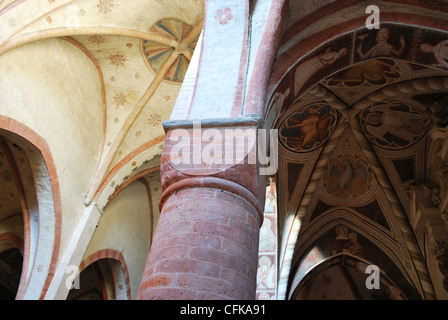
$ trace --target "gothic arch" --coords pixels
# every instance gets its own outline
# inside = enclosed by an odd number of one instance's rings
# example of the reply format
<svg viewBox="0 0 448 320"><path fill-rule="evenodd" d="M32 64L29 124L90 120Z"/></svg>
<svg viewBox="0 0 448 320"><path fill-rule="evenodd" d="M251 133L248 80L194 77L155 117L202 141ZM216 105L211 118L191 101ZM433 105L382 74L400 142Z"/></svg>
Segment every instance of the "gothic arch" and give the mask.
<svg viewBox="0 0 448 320"><path fill-rule="evenodd" d="M351 253L339 253L324 259L314 266L301 278L291 294L291 300L322 299L383 299L403 300L406 299L419 299L418 293L411 288L401 283L397 284L397 279L392 280L382 269L373 272L380 272L376 275L373 275L373 278L369 278L368 268L376 268L372 262L350 254ZM336 282L330 286L333 290L326 290L326 294L320 298L318 295L313 296L313 285L320 280L321 284L326 282L331 285L331 282ZM325 274L323 278L319 279L320 275ZM334 272L327 272L332 268ZM374 287L368 287L369 284Z"/></svg>
<svg viewBox="0 0 448 320"><path fill-rule="evenodd" d="M8 117L0 116L0 136L4 139L5 143L14 144L16 156L11 153L13 161L20 151L23 156L21 163L22 167L15 172L19 186L22 199L22 211L25 225L24 229L23 270L20 285L16 299L42 299L47 291L55 270L59 253L61 226L61 203L58 179L54 162L49 148L44 139L28 127ZM22 170L28 168L28 172Z"/></svg>
<svg viewBox="0 0 448 320"><path fill-rule="evenodd" d="M365 8L372 3L355 1L335 1L303 17L291 25L277 38L278 46L268 87L268 99L273 96L275 89L287 75L298 63L302 62L315 51L319 50L323 44L328 44L339 38L361 30L366 30L366 19ZM425 11L420 14L410 13L403 13L394 12L394 6L401 12L404 4L395 3L396 1L387 1L392 3L385 8L380 5L381 13L381 24L393 24L405 26L415 26L419 28L426 28L444 32L448 31L446 24L444 19L437 17L431 16ZM331 26L324 29L321 28L311 29L316 31L308 31L303 36L303 31L313 26L316 22L330 16L333 18L334 22ZM360 9L352 12L353 18L348 21L344 15L344 9L348 9L352 4ZM409 4L411 9L422 8L427 7L423 1L416 0ZM439 2L438 5L443 7L446 11L446 4Z"/></svg>
<svg viewBox="0 0 448 320"><path fill-rule="evenodd" d="M446 94L448 90L446 79L448 67L439 63L427 47L434 46L448 37L446 27L437 18L432 20L423 15L409 14L399 14L386 10L382 15L380 30L366 30L365 25L365 15L356 16L348 23L340 17L336 19L333 27L323 30L312 26L316 20L306 17L287 29L280 40L268 88L268 104L264 113L267 127L281 130L285 122L290 127L311 113L310 109L314 108L322 114L327 106L337 111L337 123L328 137L308 150L298 148L300 142L293 132L286 131L284 139L291 138L291 145L280 147L280 156L285 168L301 172L295 177L307 182L301 194L293 193L300 201L290 201L286 191L290 183L286 172L279 172L279 191L285 199L279 198L279 227L281 231L279 299L286 288L286 281L291 275L288 270L294 262L293 253L304 222L304 216L309 213L312 199L321 184L322 174L337 150L348 150L353 147L361 150L379 182L379 189L384 191L391 204L390 210L398 220L408 220L405 213L409 214L409 199L403 186L405 177L397 173L397 164L405 161L406 155L418 173L413 172L415 180L424 179L425 145L428 131L421 130L420 135L406 145L391 143L392 149L381 143L363 127L361 114L379 110L377 104L400 105L409 113L426 117L425 129L429 127L430 108L421 97L430 94ZM410 252L418 252L417 239L413 238L411 228L408 221L406 231L396 237L411 239L407 244ZM341 1L323 8L318 15L323 20L325 10L337 17L343 10ZM413 262L419 269L417 274L426 273L420 252L420 258ZM373 53L380 41L388 44L388 51ZM423 283L426 297L434 297L430 283ZM300 34L308 27L308 37ZM421 2L417 1L411 5L421 6ZM298 202L297 208L290 206ZM298 24L305 21L305 26Z"/></svg>
<svg viewBox="0 0 448 320"><path fill-rule="evenodd" d="M108 278L109 282L107 285L111 286L109 290L113 291L113 296L118 300L131 300L131 287L128 269L126 262L122 253L118 251L110 249L105 249L97 252L84 259L78 269L78 276L88 267L101 261L103 264L100 266L102 274L106 273L110 273Z"/></svg>
<svg viewBox="0 0 448 320"><path fill-rule="evenodd" d="M361 259L372 262L368 264L378 265L382 272L387 269L386 274L391 273L395 276L398 276L407 287L413 288L417 293L419 284L415 282L400 257L399 252L403 250L393 237L378 226L374 226L370 222L363 218L361 214L348 208L335 208L324 213L318 218L302 230L296 246L296 251L293 258L288 288L288 296L291 296L301 280L309 271L317 265L334 256L339 254L346 253ZM338 237L337 229L342 226L346 232L342 241L345 247L332 248L334 243ZM356 235L357 240L361 246L354 251L350 248L351 240L349 240L351 233ZM307 270L304 275L303 265L306 265Z"/></svg>

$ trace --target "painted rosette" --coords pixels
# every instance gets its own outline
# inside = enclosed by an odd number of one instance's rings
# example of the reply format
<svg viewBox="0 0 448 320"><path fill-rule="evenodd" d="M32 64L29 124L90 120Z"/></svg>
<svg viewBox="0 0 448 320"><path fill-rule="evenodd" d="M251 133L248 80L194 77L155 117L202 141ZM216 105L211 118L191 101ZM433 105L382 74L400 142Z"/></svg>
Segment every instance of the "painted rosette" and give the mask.
<svg viewBox="0 0 448 320"><path fill-rule="evenodd" d="M175 51L175 48L171 46L152 41L142 40L141 43L141 49L149 68L156 74L158 73L171 54ZM165 18L155 23L148 31L180 43L185 36L191 31L192 27L183 21L175 18ZM164 80L170 82L181 83L184 79L189 63L189 59L181 54L171 66L165 75ZM192 42L187 48L193 52L197 42Z"/></svg>

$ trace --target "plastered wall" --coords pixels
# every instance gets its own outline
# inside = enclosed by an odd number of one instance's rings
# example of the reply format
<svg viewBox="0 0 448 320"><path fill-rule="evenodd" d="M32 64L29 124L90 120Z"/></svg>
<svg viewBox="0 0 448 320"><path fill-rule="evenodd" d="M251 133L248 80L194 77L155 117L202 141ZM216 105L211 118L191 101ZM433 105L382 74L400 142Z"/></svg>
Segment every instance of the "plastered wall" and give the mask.
<svg viewBox="0 0 448 320"><path fill-rule="evenodd" d="M84 209L83 199L92 175L96 166L103 135L103 112L101 104L100 85L97 71L91 60L77 48L64 40L50 39L35 42L13 50L0 56L0 113L4 116L12 118L33 130L45 140L48 145L55 163L57 177L60 187L62 205L61 254L66 248L78 220Z"/></svg>
<svg viewBox="0 0 448 320"><path fill-rule="evenodd" d="M109 249L117 251L122 254L127 265L132 295L132 299L135 299L139 288L149 250L150 242L151 224L150 209L147 189L144 184L137 181L131 184L127 187L114 198L106 208L99 222L84 256L84 259L100 251Z"/></svg>

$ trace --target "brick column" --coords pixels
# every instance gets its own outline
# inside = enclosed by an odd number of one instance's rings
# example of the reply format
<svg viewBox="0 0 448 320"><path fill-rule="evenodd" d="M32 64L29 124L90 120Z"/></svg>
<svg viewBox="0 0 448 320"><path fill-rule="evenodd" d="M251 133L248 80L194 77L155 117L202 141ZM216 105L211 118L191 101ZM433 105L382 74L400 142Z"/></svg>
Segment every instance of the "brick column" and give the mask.
<svg viewBox="0 0 448 320"><path fill-rule="evenodd" d="M244 162L239 164L229 164L229 154L242 148L241 142L236 142L232 149L224 148L233 138L224 138L227 132L238 128L216 128L215 136L222 134L223 142L216 145L223 146L222 157L228 157L226 163L204 163L204 159L199 163L194 164L182 163L174 164L172 151L180 144L170 140L175 129L168 130L161 161L161 178L164 191L160 202L161 214L155 234L137 299L183 299L190 300L213 299L236 299L240 300L255 299L259 230L262 223L262 209L264 200L265 178L258 176L258 164L251 164L246 153ZM190 135L192 144L190 150L192 156L205 149L207 144L198 149L198 137L203 135L207 129L194 130L190 127L182 132ZM256 132L257 127L240 127L245 133Z"/></svg>

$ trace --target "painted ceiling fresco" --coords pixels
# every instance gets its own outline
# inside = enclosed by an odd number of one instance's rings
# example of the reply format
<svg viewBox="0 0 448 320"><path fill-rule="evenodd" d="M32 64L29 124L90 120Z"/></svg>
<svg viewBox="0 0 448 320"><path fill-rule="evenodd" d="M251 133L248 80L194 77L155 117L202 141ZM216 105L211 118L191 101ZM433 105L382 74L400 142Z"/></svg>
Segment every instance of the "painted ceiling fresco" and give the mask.
<svg viewBox="0 0 448 320"><path fill-rule="evenodd" d="M336 112L328 104L320 105L316 104L308 107L303 112L297 113L287 119L280 129L280 139L287 148L298 151L310 151L319 147L327 140L336 124L337 116Z"/></svg>
<svg viewBox="0 0 448 320"><path fill-rule="evenodd" d="M428 159L429 133L437 124L433 105L448 95L447 82L443 80L448 74L446 57L441 56L441 48L445 48L448 35L427 30L390 24L384 25L378 30L359 30L332 40L301 59L280 81L272 97L267 114L267 122L273 127L279 129L279 172L278 176L279 204L279 223L284 241L279 252L285 252L279 261L280 267L291 263L291 273L281 275L280 283L287 282L288 298L301 299L382 299L412 299L425 297L428 293L418 285L420 271L415 266L419 263L414 251L416 247L409 224L405 227L409 210L409 187L431 180ZM385 289L374 297L363 291L364 285L355 271L357 263L380 265L390 279L401 279L398 284L385 283ZM331 239L341 238L336 250L331 249ZM335 290L344 286L352 290Z"/></svg>
<svg viewBox="0 0 448 320"><path fill-rule="evenodd" d="M123 181L149 168L143 163L160 154L165 135L162 125L163 121L169 118L202 27L202 20L204 12L204 1L197 0L185 1L135 1L113 0L64 0L54 1L50 0L23 1L0 1L0 12L6 18L2 20L0 40L2 53L19 46L38 40L57 38L65 40L85 53L97 67L101 84L106 120L103 146L96 177L89 188L87 198L91 201L97 201L103 205Z"/></svg>

